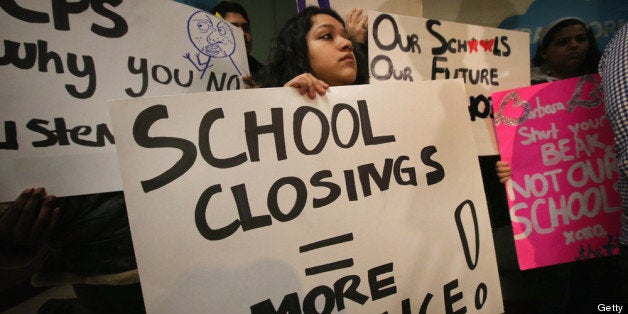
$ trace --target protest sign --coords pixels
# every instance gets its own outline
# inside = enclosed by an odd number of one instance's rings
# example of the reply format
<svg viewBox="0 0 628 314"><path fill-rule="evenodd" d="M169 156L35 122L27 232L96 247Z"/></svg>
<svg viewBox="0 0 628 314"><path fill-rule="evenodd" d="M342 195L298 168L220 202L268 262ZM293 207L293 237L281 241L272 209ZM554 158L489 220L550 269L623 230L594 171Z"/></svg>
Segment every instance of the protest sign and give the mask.
<svg viewBox="0 0 628 314"><path fill-rule="evenodd" d="M425 80L460 78L464 79L468 98L466 105L468 119L472 122L478 155L497 155L497 145L493 129L490 93L506 89L528 86L530 81L529 66L529 41L527 33L408 16L369 11L369 40L368 44L370 83L375 84L385 81L398 81L413 82Z"/></svg>
<svg viewBox="0 0 628 314"><path fill-rule="evenodd" d="M291 88L269 88L120 100L113 101L111 107L126 201L145 303L149 313L266 313L281 309L290 313L319 313L344 310L348 313L416 313L420 310L435 313L460 311L498 313L503 309L491 232L475 150L465 144L473 141L464 107L464 89L461 79L419 82L414 90L400 84L331 87L327 94L312 101Z"/></svg>
<svg viewBox="0 0 628 314"><path fill-rule="evenodd" d="M58 196L122 190L114 147L115 140L110 128L106 101L110 99L243 88L240 76L249 71L242 31L215 17L183 4L167 0L118 1L114 4L96 1L57 5L55 1L32 1L8 2L0 5L0 33L4 41L4 54L0 60L0 75L4 78L0 91L2 101L0 126L0 171L4 178L0 183L0 201L13 200L24 188L42 186Z"/></svg>
<svg viewBox="0 0 628 314"><path fill-rule="evenodd" d="M507 183L508 199L518 259L521 269L526 269L609 255L618 254L617 239L619 231L621 200L614 186L618 178L611 126L605 115L598 74L493 93L496 129L502 160L509 162L512 168L512 177Z"/></svg>

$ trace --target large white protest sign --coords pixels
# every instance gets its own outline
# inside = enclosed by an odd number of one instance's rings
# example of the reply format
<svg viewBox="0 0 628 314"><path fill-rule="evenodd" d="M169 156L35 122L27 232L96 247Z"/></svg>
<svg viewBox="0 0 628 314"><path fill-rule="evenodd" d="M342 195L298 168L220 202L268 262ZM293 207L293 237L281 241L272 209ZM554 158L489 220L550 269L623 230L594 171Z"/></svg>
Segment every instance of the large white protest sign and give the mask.
<svg viewBox="0 0 628 314"><path fill-rule="evenodd" d="M342 310L346 313L417 313L422 309L430 313L477 312L502 313L502 301L489 221L475 149L467 144L473 140L465 108L464 88L461 80L422 81L410 90L403 84L332 87L326 96L311 100L288 88L255 89L112 101L111 110L131 228L146 307L149 313L266 313L281 309L286 313L325 313Z"/></svg>
<svg viewBox="0 0 628 314"><path fill-rule="evenodd" d="M70 2L32 1L3 1L0 5L0 32L4 46L4 53L0 60L0 75L4 78L0 90L1 107L0 134L0 171L3 175L0 185L0 201L13 199L27 186L43 186L58 196L120 190L121 186L114 146L115 141L110 128L106 102L110 99L183 93L194 91L237 89L244 86L240 76L249 71L242 32L236 28L231 29L226 22L183 4L168 0L100 1Z"/></svg>
<svg viewBox="0 0 628 314"><path fill-rule="evenodd" d="M411 82L426 80L460 78L464 79L468 98L465 106L468 110L467 117L473 124L473 129L478 155L498 155L492 120L492 111L490 99L491 92L530 85L529 40L528 33L400 15L369 11L369 68L371 85L388 80Z"/></svg>

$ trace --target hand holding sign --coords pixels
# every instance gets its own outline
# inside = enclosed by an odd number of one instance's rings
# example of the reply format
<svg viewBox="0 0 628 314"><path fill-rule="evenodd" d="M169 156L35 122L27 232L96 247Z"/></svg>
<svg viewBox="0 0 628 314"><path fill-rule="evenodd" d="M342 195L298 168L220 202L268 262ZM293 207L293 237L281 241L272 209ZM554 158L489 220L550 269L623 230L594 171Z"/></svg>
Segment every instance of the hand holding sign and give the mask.
<svg viewBox="0 0 628 314"><path fill-rule="evenodd" d="M498 161L496 164L496 171L501 183L506 183L510 178L512 174L512 170L509 163L507 162L502 161Z"/></svg>
<svg viewBox="0 0 628 314"><path fill-rule="evenodd" d="M40 243L43 239L53 231L59 218L59 208L55 208L53 204L56 197L46 195L45 189L41 188L30 188L23 191L14 202L11 202L5 210L0 215L0 240L17 245L31 245Z"/></svg>

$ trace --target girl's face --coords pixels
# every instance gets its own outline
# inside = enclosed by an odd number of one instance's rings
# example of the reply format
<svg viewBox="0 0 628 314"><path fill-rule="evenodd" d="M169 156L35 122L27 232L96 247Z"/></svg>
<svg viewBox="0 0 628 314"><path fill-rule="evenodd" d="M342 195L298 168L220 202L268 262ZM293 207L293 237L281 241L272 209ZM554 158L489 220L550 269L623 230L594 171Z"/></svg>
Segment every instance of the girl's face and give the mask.
<svg viewBox="0 0 628 314"><path fill-rule="evenodd" d="M567 72L572 72L577 71L585 59L589 48L589 42L585 27L580 24L575 24L563 28L556 33L551 40L548 46L545 50L542 55L550 67L556 71Z"/></svg>
<svg viewBox="0 0 628 314"><path fill-rule="evenodd" d="M326 14L318 14L312 17L312 26L306 35L309 63L315 77L324 81L331 86L349 85L355 82L357 73L357 65L351 44L346 31L340 22L333 17Z"/></svg>

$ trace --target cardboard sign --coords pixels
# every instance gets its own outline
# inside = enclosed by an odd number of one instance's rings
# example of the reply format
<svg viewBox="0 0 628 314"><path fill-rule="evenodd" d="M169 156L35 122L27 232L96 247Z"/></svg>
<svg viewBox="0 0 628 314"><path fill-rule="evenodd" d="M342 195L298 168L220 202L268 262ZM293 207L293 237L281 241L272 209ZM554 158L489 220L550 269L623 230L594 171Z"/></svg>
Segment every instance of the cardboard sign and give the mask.
<svg viewBox="0 0 628 314"><path fill-rule="evenodd" d="M290 313L344 311L348 313L403 313L403 309L433 313L458 311L500 313L503 309L491 232L475 150L465 143L473 141L464 108L464 90L461 80L422 82L413 90L401 84L332 87L326 96L311 100L291 88L258 89L112 101L111 110L130 222L145 302L149 313L266 313L281 309Z"/></svg>
<svg viewBox="0 0 628 314"><path fill-rule="evenodd" d="M0 74L4 78L0 91L2 101L0 127L0 171L4 178L0 183L0 201L12 200L25 188L43 186L58 196L122 190L115 152L115 140L110 127L106 101L110 99L243 88L241 76L249 71L242 32L222 20L183 4L167 0L135 0L111 4L100 1L82 2L71 6L55 5L50 1L29 0L0 5L0 31L4 46Z"/></svg>
<svg viewBox="0 0 628 314"><path fill-rule="evenodd" d="M423 80L462 78L465 82L468 99L464 105L467 110L467 118L472 122L478 155L497 155L497 145L493 129L490 93L497 91L528 86L530 81L529 54L528 49L529 41L527 33L422 18L369 11L369 51L370 83L375 84L386 81L416 82Z"/></svg>
<svg viewBox="0 0 628 314"><path fill-rule="evenodd" d="M495 93L493 97L496 129L501 157L511 164L513 173L508 185L508 197L518 259L521 269L526 269L609 255L618 253L617 239L620 226L621 199L614 186L618 178L611 126L605 115L598 75L592 75Z"/></svg>

